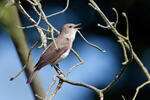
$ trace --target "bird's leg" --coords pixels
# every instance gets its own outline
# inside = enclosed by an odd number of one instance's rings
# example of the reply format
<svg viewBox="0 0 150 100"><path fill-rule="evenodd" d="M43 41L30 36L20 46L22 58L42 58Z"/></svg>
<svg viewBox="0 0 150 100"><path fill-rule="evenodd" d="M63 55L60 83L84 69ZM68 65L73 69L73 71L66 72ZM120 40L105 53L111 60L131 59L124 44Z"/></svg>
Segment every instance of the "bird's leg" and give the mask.
<svg viewBox="0 0 150 100"><path fill-rule="evenodd" d="M77 57L80 62L78 63L72 67L71 67L67 73L67 78L70 73L71 73L72 69L80 65L81 64L83 64L83 60L81 58L75 50L71 48L72 51Z"/></svg>
<svg viewBox="0 0 150 100"><path fill-rule="evenodd" d="M14 76L10 78L10 82L11 81L18 77L24 70L27 66L29 61L30 56L33 48L41 41L39 40L40 41L36 41L34 45L30 48L26 62L22 69Z"/></svg>
<svg viewBox="0 0 150 100"><path fill-rule="evenodd" d="M58 74L61 75L61 74L65 76L61 70L60 71L59 64L55 64L57 65L53 65L53 66Z"/></svg>

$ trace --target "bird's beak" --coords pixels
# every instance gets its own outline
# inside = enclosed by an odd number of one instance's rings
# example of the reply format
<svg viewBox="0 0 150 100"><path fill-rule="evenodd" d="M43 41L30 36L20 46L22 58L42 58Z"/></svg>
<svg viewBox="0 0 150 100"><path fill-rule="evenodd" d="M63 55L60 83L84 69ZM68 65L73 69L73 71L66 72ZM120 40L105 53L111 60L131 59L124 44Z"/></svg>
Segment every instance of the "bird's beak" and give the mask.
<svg viewBox="0 0 150 100"><path fill-rule="evenodd" d="M81 25L81 23L77 24L73 27L78 30L82 28L77 26Z"/></svg>

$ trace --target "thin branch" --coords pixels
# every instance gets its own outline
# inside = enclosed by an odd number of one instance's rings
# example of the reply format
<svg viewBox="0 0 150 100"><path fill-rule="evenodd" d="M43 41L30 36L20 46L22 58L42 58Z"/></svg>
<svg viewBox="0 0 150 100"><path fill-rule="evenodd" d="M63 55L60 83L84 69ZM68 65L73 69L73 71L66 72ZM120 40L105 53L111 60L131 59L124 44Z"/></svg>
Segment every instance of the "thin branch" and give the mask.
<svg viewBox="0 0 150 100"><path fill-rule="evenodd" d="M118 13L116 9L114 8L112 8L116 15L116 21L114 25L115 29L117 27L119 16L118 18Z"/></svg>
<svg viewBox="0 0 150 100"><path fill-rule="evenodd" d="M126 55L124 55L126 60L124 61L127 61L126 48L128 49L131 54L131 56L128 62L131 62L133 58L134 58L141 68L145 74L148 80L148 82L144 83L144 85L147 84L149 84L150 79L150 75L147 69L143 64L142 61L141 61L133 50L132 45L129 39L129 26L128 19L125 13L123 13L124 18L125 16L127 26L126 31L126 36L121 35L114 26L109 23L111 23L104 14L93 0L90 0L90 5L92 5L91 7L96 10L103 19L104 21L107 25L108 26L110 26L111 31L116 35L119 40L119 41L123 41L119 43L121 43L121 44L123 48L124 54ZM120 72L112 82L105 88L103 90L104 93L108 91L106 90L109 90L113 85L121 76L124 72L126 68L127 64L126 67L124 64L124 66L121 70ZM139 93L137 92L136 92L135 96ZM139 87L137 90L138 92Z"/></svg>
<svg viewBox="0 0 150 100"><path fill-rule="evenodd" d="M37 94L35 94L36 97L42 100L43 100L45 99Z"/></svg>
<svg viewBox="0 0 150 100"><path fill-rule="evenodd" d="M143 71L145 74L148 80L150 81L150 75L147 69L143 64L142 62L138 57L134 51L133 50L133 54L134 58Z"/></svg>
<svg viewBox="0 0 150 100"><path fill-rule="evenodd" d="M150 84L150 81L147 81L145 82L141 85L137 87L136 92L132 100L135 100L136 96L137 96L140 89L149 84Z"/></svg>
<svg viewBox="0 0 150 100"><path fill-rule="evenodd" d="M59 82L55 90L53 91L48 100L52 100L54 96L55 96L57 92L61 87L64 81L63 82L60 78L59 81ZM59 65L58 64L54 66L55 69L57 73L59 74L54 76L54 79L53 81L56 80L55 77L59 76L58 75L60 75L64 77L65 77L65 76L61 70L59 69ZM50 83L52 84L54 82Z"/></svg>
<svg viewBox="0 0 150 100"><path fill-rule="evenodd" d="M67 0L66 6L63 10L52 14L47 16L47 18L60 14L65 12L68 8L69 4L69 0Z"/></svg>
<svg viewBox="0 0 150 100"><path fill-rule="evenodd" d="M56 27L54 27L49 23L45 14L42 8L42 6L39 2L38 6L38 10L39 9L42 15L42 18L48 26L50 26L52 31L51 32L51 36L53 36L53 31L56 31L54 32L59 33L57 29L54 28ZM54 38L55 37L52 37L53 39L54 44L55 42L55 47L57 51L58 49L57 45Z"/></svg>
<svg viewBox="0 0 150 100"><path fill-rule="evenodd" d="M37 10L36 6L31 5L33 6L32 7L39 17L40 16L41 16L39 11Z"/></svg>
<svg viewBox="0 0 150 100"><path fill-rule="evenodd" d="M51 83L48 88L47 93L46 91L46 95L44 99L45 100L49 99L48 98L48 95L50 91L50 90L56 82L56 76L58 75L54 75L54 76Z"/></svg>
<svg viewBox="0 0 150 100"><path fill-rule="evenodd" d="M51 97L47 100L52 100L58 91L61 87L63 83L64 82L60 79L58 84L56 88L50 96Z"/></svg>
<svg viewBox="0 0 150 100"><path fill-rule="evenodd" d="M11 81L18 77L24 70L27 66L29 61L29 58L31 54L32 50L40 41L36 41L34 45L30 48L26 62L26 63L23 67L16 75L11 78L10 77L10 81Z"/></svg>
<svg viewBox="0 0 150 100"><path fill-rule="evenodd" d="M128 18L125 12L124 12L121 14L125 17L126 21L126 36L128 40L129 38L129 25Z"/></svg>
<svg viewBox="0 0 150 100"><path fill-rule="evenodd" d="M126 48L124 42L124 40L120 40L122 39L118 40L118 41L121 45L123 50L123 53L125 60L122 64L125 65L127 65L129 61L128 58Z"/></svg>
<svg viewBox="0 0 150 100"><path fill-rule="evenodd" d="M30 0L25 0L27 1L32 5L37 6L39 4L37 2L33 2Z"/></svg>
<svg viewBox="0 0 150 100"><path fill-rule="evenodd" d="M62 76L58 75L57 77L64 81L65 82L73 85L80 86L91 89L92 90L99 94L103 92L99 89L91 85L85 84L86 83L75 82L71 81L66 78Z"/></svg>
<svg viewBox="0 0 150 100"><path fill-rule="evenodd" d="M59 34L59 31L50 23L49 23L47 18L42 8L42 6L39 2L38 7L38 8L42 15L42 18L48 26L50 26L55 32Z"/></svg>
<svg viewBox="0 0 150 100"><path fill-rule="evenodd" d="M124 39L126 39L124 36L119 33L108 19L98 6L94 1L95 0L88 0L90 1L89 5L93 5L91 7L95 9L102 18L106 24L112 31L115 35Z"/></svg>
<svg viewBox="0 0 150 100"><path fill-rule="evenodd" d="M72 67L71 67L67 73L67 78L68 76L72 70L74 68L78 66L80 66L78 65L85 63L83 61L76 51L72 48L71 49L71 50L77 57L80 62Z"/></svg>
<svg viewBox="0 0 150 100"><path fill-rule="evenodd" d="M87 41L81 33L82 32L78 31L79 34L86 43L91 46L96 48L102 52L105 53L106 51L101 49L101 48Z"/></svg>
<svg viewBox="0 0 150 100"><path fill-rule="evenodd" d="M16 5L19 10L26 19L33 24L36 24L36 21L32 18L31 17L25 10L22 6L20 1L18 0L14 0L16 1ZM35 27L40 35L42 44L42 47L43 45L45 49L47 46L47 40L45 35L43 31L42 32L42 28L41 30L38 26L35 26Z"/></svg>
<svg viewBox="0 0 150 100"><path fill-rule="evenodd" d="M105 29L109 29L111 27L107 26L106 26L99 24L96 25L98 26Z"/></svg>
<svg viewBox="0 0 150 100"><path fill-rule="evenodd" d="M122 95L123 100L126 100L124 96Z"/></svg>
<svg viewBox="0 0 150 100"><path fill-rule="evenodd" d="M58 50L58 46L57 46L54 36L54 32L52 27L51 30L52 31L50 31L52 39L56 48L56 50Z"/></svg>
<svg viewBox="0 0 150 100"><path fill-rule="evenodd" d="M104 94L111 88L112 88L112 87L117 81L117 80L121 79L120 78L123 74L127 68L127 66L123 66L119 73L111 83L108 84L110 85L106 85L108 86L103 89L102 90Z"/></svg>
<svg viewBox="0 0 150 100"><path fill-rule="evenodd" d="M36 24L35 24L28 26L23 27L21 26L16 26L19 28L24 29L31 28L37 26L38 26L41 20L41 13L39 17L39 18Z"/></svg>

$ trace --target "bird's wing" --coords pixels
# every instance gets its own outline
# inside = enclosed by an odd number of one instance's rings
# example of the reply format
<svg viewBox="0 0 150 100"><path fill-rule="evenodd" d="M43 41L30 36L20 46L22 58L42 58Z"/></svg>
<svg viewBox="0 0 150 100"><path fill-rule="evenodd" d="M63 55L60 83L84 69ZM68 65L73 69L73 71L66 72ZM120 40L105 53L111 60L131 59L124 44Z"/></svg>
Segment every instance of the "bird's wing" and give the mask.
<svg viewBox="0 0 150 100"><path fill-rule="evenodd" d="M42 54L39 61L38 62L38 63L34 66L38 68L35 69L40 69L44 66L48 64L52 64L64 53L68 50L68 43L65 43L65 45L58 47L58 50L55 49L55 46L53 42L52 42Z"/></svg>

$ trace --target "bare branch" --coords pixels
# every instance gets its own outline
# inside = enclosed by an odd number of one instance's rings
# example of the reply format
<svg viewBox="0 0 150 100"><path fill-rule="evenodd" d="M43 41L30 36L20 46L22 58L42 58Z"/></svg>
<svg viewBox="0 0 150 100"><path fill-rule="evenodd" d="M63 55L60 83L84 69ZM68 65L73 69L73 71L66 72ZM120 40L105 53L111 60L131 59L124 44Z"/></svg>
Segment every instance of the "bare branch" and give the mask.
<svg viewBox="0 0 150 100"><path fill-rule="evenodd" d="M125 17L126 21L126 36L128 40L129 38L129 25L128 18L125 12L124 12L121 14Z"/></svg>
<svg viewBox="0 0 150 100"><path fill-rule="evenodd" d="M48 99L48 95L50 91L50 90L56 82L56 76L58 75L54 75L54 76L51 83L48 88L48 91L46 93L46 97L43 99L46 100Z"/></svg>
<svg viewBox="0 0 150 100"><path fill-rule="evenodd" d="M65 82L73 85L80 86L91 89L92 90L99 94L103 92L99 89L93 86L83 83L70 81L71 80L66 80L68 79L62 76L58 75L57 77L64 81Z"/></svg>
<svg viewBox="0 0 150 100"><path fill-rule="evenodd" d="M58 84L56 88L50 96L51 97L47 100L52 100L58 91L61 87L63 83L64 82L60 79Z"/></svg>
<svg viewBox="0 0 150 100"><path fill-rule="evenodd" d="M37 6L39 4L37 2L33 2L30 0L25 0L27 1L32 5Z"/></svg>
<svg viewBox="0 0 150 100"><path fill-rule="evenodd" d="M72 70L74 68L78 66L80 66L78 65L85 63L83 61L76 51L72 48L71 49L71 50L77 57L80 62L69 69L68 73L67 74L67 78L68 76Z"/></svg>
<svg viewBox="0 0 150 100"><path fill-rule="evenodd" d="M143 64L142 62L138 57L134 51L133 50L133 54L134 58L141 68L145 74L148 80L150 81L150 75L147 69Z"/></svg>
<svg viewBox="0 0 150 100"><path fill-rule="evenodd" d="M67 2L66 6L63 10L52 14L47 16L47 18L60 14L65 12L68 8L69 4L69 0L67 0Z"/></svg>
<svg viewBox="0 0 150 100"><path fill-rule="evenodd" d="M125 97L122 95L123 100L125 100Z"/></svg>
<svg viewBox="0 0 150 100"><path fill-rule="evenodd" d="M91 46L96 48L102 52L105 53L106 51L101 49L101 48L87 41L81 33L82 32L78 31L79 34L86 43Z"/></svg>
<svg viewBox="0 0 150 100"><path fill-rule="evenodd" d="M39 18L36 24L35 24L28 26L23 27L19 26L16 27L24 29L35 27L38 26L41 20L41 13L39 17Z"/></svg>
<svg viewBox="0 0 150 100"><path fill-rule="evenodd" d="M127 68L127 66L123 66L119 73L111 83L108 84L110 85L106 85L108 86L103 89L102 90L104 94L110 89L111 89L113 85L118 81L116 80L120 80L119 79L123 74Z"/></svg>
<svg viewBox="0 0 150 100"><path fill-rule="evenodd" d="M38 42L34 42L36 43L30 48L26 62L26 63L21 70L22 71L19 71L16 75L11 78L10 77L10 81L11 81L18 77L24 70L27 66L29 61L29 58L31 54L32 50L40 41L36 41Z"/></svg>
<svg viewBox="0 0 150 100"><path fill-rule="evenodd" d="M126 39L124 36L119 33L108 19L98 6L94 1L95 0L88 0L91 2L88 4L93 5L91 7L95 9L102 18L106 24L112 31L115 35L124 39Z"/></svg>
<svg viewBox="0 0 150 100"><path fill-rule="evenodd" d="M127 65L129 61L128 58L126 48L124 42L124 40L120 40L122 39L118 40L118 41L121 45L123 50L123 53L125 60L122 64L125 65Z"/></svg>
<svg viewBox="0 0 150 100"><path fill-rule="evenodd" d="M26 19L33 24L36 24L36 21L32 18L31 17L25 10L22 6L20 1L19 0L15 0L16 2L16 4L19 10ZM41 30L38 26L35 26L36 29L40 35L42 44L42 47L43 45L45 49L47 46L47 40L45 35L43 31L42 32L42 28Z"/></svg>
<svg viewBox="0 0 150 100"><path fill-rule="evenodd" d="M114 8L112 8L116 15L116 21L114 25L115 29L117 27L119 16L118 18L118 13L116 9Z"/></svg>
<svg viewBox="0 0 150 100"><path fill-rule="evenodd" d="M136 92L132 100L135 100L136 96L137 96L140 89L149 84L150 84L150 81L146 81L148 82L145 82L141 85L137 87Z"/></svg>
<svg viewBox="0 0 150 100"><path fill-rule="evenodd" d="M123 64L124 67L122 68L120 72L116 77L107 87L103 89L103 93L107 92L107 90L109 90L113 85L121 76L124 72L126 68L127 64L129 64L129 62L131 62L133 58L134 58L141 68L145 74L148 80L148 82L145 82L144 85L147 84L149 84L150 82L149 83L150 79L150 75L147 69L143 64L136 54L133 50L132 45L129 39L129 26L128 19L125 13L122 13L126 20L126 26L127 24L126 28L127 26L126 31L126 36L121 35L117 30L115 24L114 26L109 23L111 23L100 9L94 1L95 0L88 0L90 1L90 5L92 5L91 7L99 13L99 14L107 25L108 26L110 26L111 31L114 33L119 40L118 40L121 45L123 49L125 60L125 62ZM126 49L131 53L131 56L129 60L128 59ZM137 90L137 91L134 97L135 98L138 93L139 89L138 87ZM114 10L117 16L118 16L118 14L116 10ZM141 88L144 86L142 85L139 87ZM116 18L118 19L118 17ZM118 22L118 20L116 21Z"/></svg>

